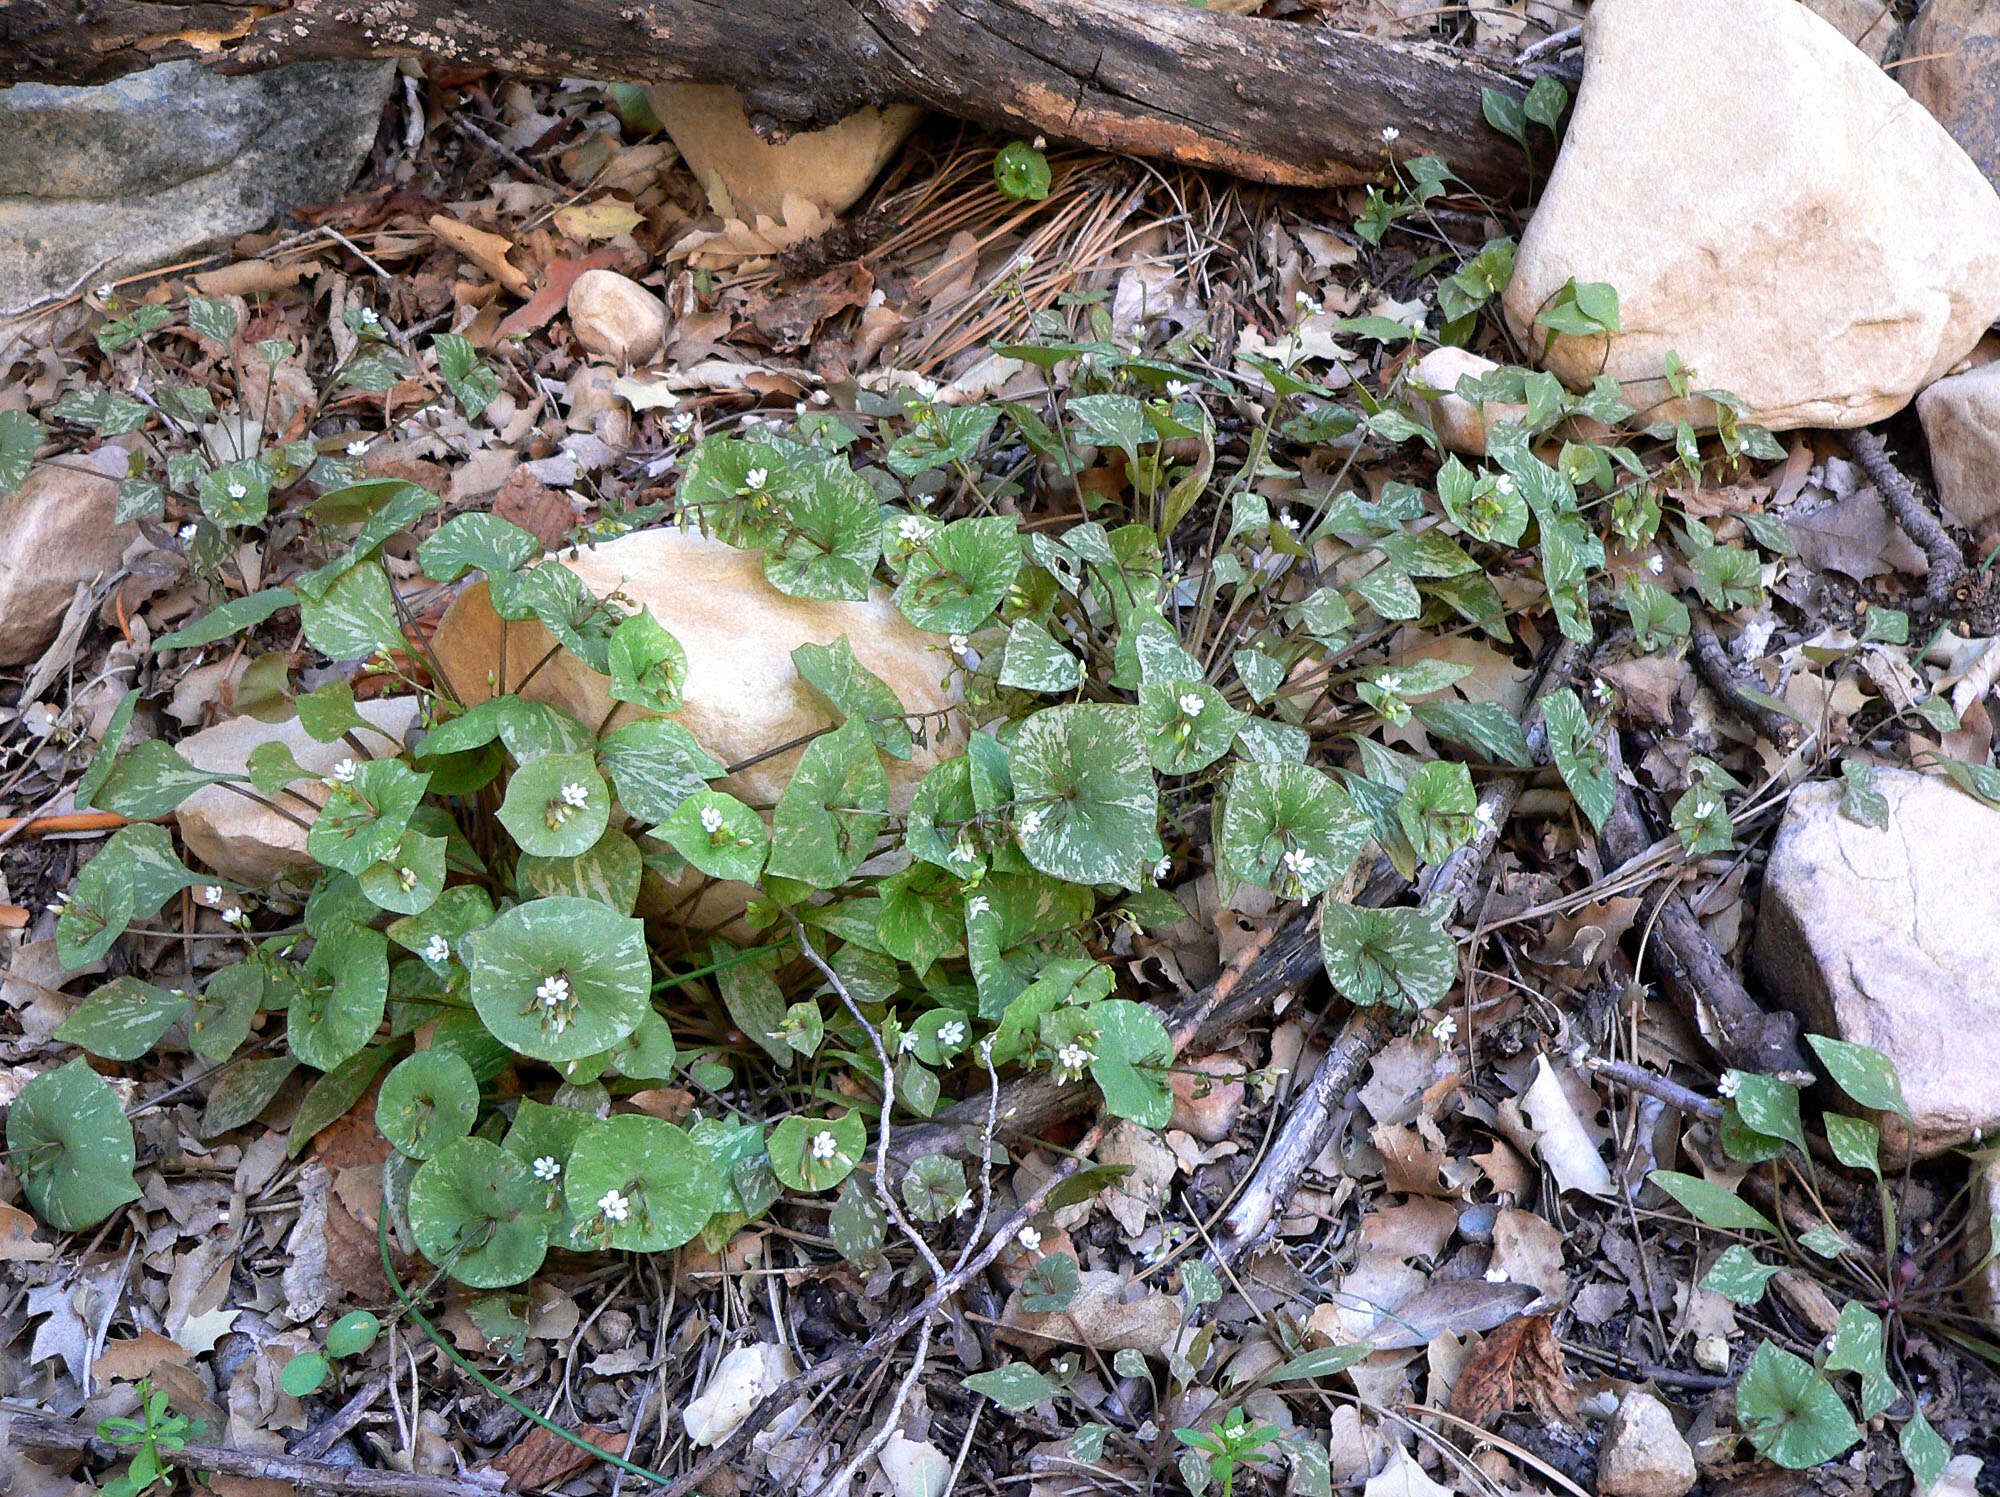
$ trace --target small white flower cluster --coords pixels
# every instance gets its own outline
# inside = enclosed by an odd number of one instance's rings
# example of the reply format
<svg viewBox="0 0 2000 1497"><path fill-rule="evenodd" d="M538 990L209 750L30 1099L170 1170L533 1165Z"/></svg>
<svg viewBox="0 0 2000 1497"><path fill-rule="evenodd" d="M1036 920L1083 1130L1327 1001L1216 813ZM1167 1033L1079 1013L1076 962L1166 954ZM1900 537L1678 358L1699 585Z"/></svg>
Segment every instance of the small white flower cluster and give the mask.
<svg viewBox="0 0 2000 1497"><path fill-rule="evenodd" d="M327 778L330 783L340 785L353 784L358 773L358 766L352 758L343 758L334 765Z"/></svg>
<svg viewBox="0 0 2000 1497"><path fill-rule="evenodd" d="M810 1144L811 1157L816 1161L824 1162L833 1160L838 1153L839 1147L837 1137L830 1130L822 1130L813 1137Z"/></svg>
<svg viewBox="0 0 2000 1497"><path fill-rule="evenodd" d="M712 836L719 834L724 827L724 817L721 808L711 804L701 810L699 818L703 830Z"/></svg>
<svg viewBox="0 0 2000 1497"><path fill-rule="evenodd" d="M1301 522L1294 516L1287 511L1278 516L1279 523L1289 532L1295 534L1301 530Z"/></svg>
<svg viewBox="0 0 2000 1497"><path fill-rule="evenodd" d="M1741 1077L1737 1071L1732 1070L1724 1073L1719 1080L1717 1088L1719 1094L1725 1099L1734 1099L1740 1091Z"/></svg>
<svg viewBox="0 0 2000 1497"><path fill-rule="evenodd" d="M629 1219L631 1212L631 1201L614 1188L606 1192L597 1203L599 1210L610 1223L623 1223Z"/></svg>
<svg viewBox="0 0 2000 1497"><path fill-rule="evenodd" d="M536 990L536 998L545 1009L556 1009L571 999L571 987L566 977L555 973L544 978Z"/></svg>
<svg viewBox="0 0 2000 1497"><path fill-rule="evenodd" d="M1036 808L1025 812L1018 820L1018 833L1024 837L1033 837L1038 833L1045 821L1045 814L1043 810Z"/></svg>
<svg viewBox="0 0 2000 1497"><path fill-rule="evenodd" d="M1300 848L1288 848L1280 859L1284 869L1295 878L1304 881L1309 881L1318 875L1322 865L1322 860Z"/></svg>
<svg viewBox="0 0 2000 1497"><path fill-rule="evenodd" d="M752 468L745 474L744 492L760 492L766 487L768 480L768 471L762 468Z"/></svg>
<svg viewBox="0 0 2000 1497"><path fill-rule="evenodd" d="M1178 700L1179 709L1183 716L1191 719L1199 716L1205 707L1204 700L1198 692L1188 692L1181 695Z"/></svg>
<svg viewBox="0 0 2000 1497"><path fill-rule="evenodd" d="M931 526L924 518L916 515L907 515L899 519L896 526L896 533L899 540L908 545L915 546L923 544L930 534Z"/></svg>
<svg viewBox="0 0 2000 1497"><path fill-rule="evenodd" d="M985 916L990 910L990 903L985 895L976 895L967 903L966 910L968 918L977 918Z"/></svg>
<svg viewBox="0 0 2000 1497"><path fill-rule="evenodd" d="M562 802L567 806L574 809L582 809L589 804L590 795L587 786L576 782L568 782L563 785L560 793Z"/></svg>
<svg viewBox="0 0 2000 1497"><path fill-rule="evenodd" d="M939 1045L948 1048L962 1045L966 1037L966 1028L962 1021L954 1019L939 1026L936 1037Z"/></svg>
<svg viewBox="0 0 2000 1497"><path fill-rule="evenodd" d="M220 913L221 920L226 924L238 927L247 927L248 915L240 905L232 904L224 908Z"/></svg>
<svg viewBox="0 0 2000 1497"><path fill-rule="evenodd" d="M421 951L422 958L434 964L442 964L451 958L451 947L447 938L442 933L435 933L427 940Z"/></svg>
<svg viewBox="0 0 2000 1497"><path fill-rule="evenodd" d="M1017 1240L1021 1247L1030 1252L1039 1252L1043 1241L1043 1234L1032 1225L1025 1225L1018 1231Z"/></svg>
<svg viewBox="0 0 2000 1497"><path fill-rule="evenodd" d="M233 480L226 485L225 491L230 498L240 500L246 498L248 492L247 487L239 481Z"/></svg>
<svg viewBox="0 0 2000 1497"><path fill-rule="evenodd" d="M367 451L369 446L368 441L364 438L357 438L347 443L344 450L348 456L357 457L364 455Z"/></svg>
<svg viewBox="0 0 2000 1497"><path fill-rule="evenodd" d="M1056 1066L1055 1079L1058 1084L1064 1084L1081 1077L1095 1058L1094 1053L1084 1045L1072 1040L1059 1047L1056 1053Z"/></svg>
<svg viewBox="0 0 2000 1497"><path fill-rule="evenodd" d="M545 1155L535 1158L532 1164L532 1172L535 1179L547 1183L557 1180L561 1172L559 1163L554 1157Z"/></svg>
<svg viewBox="0 0 2000 1497"><path fill-rule="evenodd" d="M1432 1025L1431 1030L1433 1037L1441 1044L1449 1043L1459 1030L1456 1018L1450 1014L1445 1014Z"/></svg>
<svg viewBox="0 0 2000 1497"><path fill-rule="evenodd" d="M1173 870L1173 864L1171 856L1163 855L1155 864L1152 871L1155 882L1162 882L1170 876Z"/></svg>

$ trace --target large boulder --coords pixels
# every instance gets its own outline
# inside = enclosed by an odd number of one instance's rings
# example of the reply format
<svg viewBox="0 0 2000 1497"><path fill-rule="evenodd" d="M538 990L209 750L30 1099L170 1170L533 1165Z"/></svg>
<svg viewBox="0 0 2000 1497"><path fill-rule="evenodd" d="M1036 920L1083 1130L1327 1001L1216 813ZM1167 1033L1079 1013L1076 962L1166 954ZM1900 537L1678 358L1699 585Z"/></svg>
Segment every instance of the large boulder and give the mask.
<svg viewBox="0 0 2000 1497"><path fill-rule="evenodd" d="M1918 397L1917 405L1929 446L1932 470L1943 508L1957 522L1973 532L1984 531L2000 512L2000 361L1937 381Z"/></svg>
<svg viewBox="0 0 2000 1497"><path fill-rule="evenodd" d="M307 830L330 791L323 778L298 781L269 807L219 783L197 789L175 813L184 843L202 864L224 879L259 888L314 864L306 846ZM329 744L312 739L296 717L276 724L239 715L179 741L178 751L198 769L244 774L250 753L266 742L283 743L300 766L314 776L328 776L340 761L357 757L353 746L343 739ZM418 715L418 701L405 697L358 703L359 714L378 731L375 737L359 733L366 747L385 756L400 752Z"/></svg>
<svg viewBox="0 0 2000 1497"><path fill-rule="evenodd" d="M1724 388L1748 403L1746 419L1774 428L1861 426L1887 417L1967 354L2000 310L2000 197L1944 129L1828 22L1790 0L1597 0L1585 26L1585 73L1562 151L1520 247L1503 306L1517 337L1539 350L1547 333L1533 321L1571 281L1609 283L1620 293L1620 331L1607 337L1556 336L1545 366L1578 386L1604 371L1625 384L1626 399L1649 412L1713 419L1707 400L1672 402L1662 375L1670 352L1695 371L1695 388Z"/></svg>
<svg viewBox="0 0 2000 1497"><path fill-rule="evenodd" d="M714 758L725 764L759 760L718 785L752 805L773 804L788 785L804 748L772 752L836 725L829 707L798 674L791 653L802 643L830 644L845 636L858 662L883 680L910 713L944 713L956 707L955 663L944 638L915 628L881 589L869 602L834 602L790 597L773 587L763 573L762 552L742 550L690 531L662 528L639 531L560 558L598 597L617 593L648 612L681 643L687 657L682 710L674 715ZM518 679L548 652L553 639L536 621L506 623L509 687L559 708L589 726L614 726L649 713L609 696L609 680L564 651L553 656L522 688ZM470 704L495 693L503 623L492 610L484 582L463 591L441 620L432 645L460 697ZM905 761L885 759L894 809L905 810L920 778L960 739L949 722Z"/></svg>
<svg viewBox="0 0 2000 1497"><path fill-rule="evenodd" d="M910 105L865 108L824 129L797 133L777 145L762 139L748 123L742 94L726 85L663 83L646 88L650 105L720 215L753 223L761 216L781 225L788 220L787 199L802 201L830 216L843 212L860 198L920 121L922 110Z"/></svg>
<svg viewBox="0 0 2000 1497"><path fill-rule="evenodd" d="M369 153L394 76L394 63L313 62L229 77L189 61L170 63L92 88L22 84L0 89L0 133L10 144L0 156L0 315L13 314L53 295L218 248L291 208L333 201L345 191Z"/></svg>
<svg viewBox="0 0 2000 1497"><path fill-rule="evenodd" d="M2000 1026L2000 814L1939 777L1882 768L1876 783L1887 805L1887 824L1878 830L1842 814L1840 783L1807 784L1793 794L1769 859L1751 958L1770 993L1800 1015L1806 1030L1879 1048L1896 1064L1914 1125L1884 1118L1885 1139L1897 1150L1929 1156L2000 1128L2000 1054L1986 1042Z"/></svg>
<svg viewBox="0 0 2000 1497"><path fill-rule="evenodd" d="M117 479L127 472L128 454L118 446L107 446L86 457L71 456L33 469L16 493L0 504L0 665L19 665L37 658L53 640L79 585L93 584L117 568L137 529L133 525L116 523Z"/></svg>
<svg viewBox="0 0 2000 1497"><path fill-rule="evenodd" d="M1928 0L1911 28L1902 51L1910 63L1897 74L1911 95L1937 118L1991 181L2000 185L2000 10L1986 0Z"/></svg>

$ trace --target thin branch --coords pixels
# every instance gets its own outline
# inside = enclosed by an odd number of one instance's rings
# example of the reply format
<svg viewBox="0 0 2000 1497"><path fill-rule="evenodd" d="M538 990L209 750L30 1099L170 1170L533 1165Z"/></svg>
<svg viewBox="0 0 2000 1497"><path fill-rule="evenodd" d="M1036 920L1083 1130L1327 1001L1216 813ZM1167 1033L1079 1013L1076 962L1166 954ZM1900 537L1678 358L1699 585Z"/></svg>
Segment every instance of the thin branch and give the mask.
<svg viewBox="0 0 2000 1497"><path fill-rule="evenodd" d="M1880 437L1871 431L1857 429L1844 432L1845 443L1905 532L1923 549L1929 563L1925 597L1928 608L1936 615L1946 615L1961 600L1969 577L1961 548L1925 503L1914 484L1893 464Z"/></svg>

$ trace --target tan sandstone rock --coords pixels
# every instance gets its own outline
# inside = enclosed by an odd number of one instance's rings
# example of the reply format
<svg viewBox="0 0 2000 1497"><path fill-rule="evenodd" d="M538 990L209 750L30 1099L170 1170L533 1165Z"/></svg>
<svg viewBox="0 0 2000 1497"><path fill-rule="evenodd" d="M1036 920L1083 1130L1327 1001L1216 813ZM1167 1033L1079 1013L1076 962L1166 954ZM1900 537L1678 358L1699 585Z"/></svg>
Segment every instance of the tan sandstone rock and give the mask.
<svg viewBox="0 0 2000 1497"><path fill-rule="evenodd" d="M1941 504L1955 521L1975 532L1985 529L2000 513L2000 363L1990 363L1934 383L1918 397L1917 406L1925 431Z"/></svg>
<svg viewBox="0 0 2000 1497"><path fill-rule="evenodd" d="M200 862L221 877L250 886L268 885L287 873L313 865L306 848L307 827L226 787L212 784L197 790L181 804L176 816L185 844ZM193 765L204 770L243 773L250 753L265 742L282 742L302 767L317 777L327 775L341 760L355 757L353 747L342 739L325 745L308 736L297 718L275 724L240 715L181 740L176 747ZM417 718L419 702L408 697L361 702L356 710L383 735L378 743L363 736L363 743L385 755L399 751ZM318 778L297 782L292 788L303 801L287 795L279 801L309 824L328 789Z"/></svg>
<svg viewBox="0 0 2000 1497"><path fill-rule="evenodd" d="M1887 417L1966 354L2000 310L2000 197L1944 129L1831 25L1790 0L1597 0L1585 28L1585 74L1561 154L1520 247L1504 306L1516 334L1539 351L1547 334L1532 320L1570 281L1611 283L1620 294L1621 330L1607 339L1557 336L1545 366L1579 386L1603 370L1626 384L1626 399L1646 410L1669 396L1661 376L1670 351L1695 371L1695 388L1724 388L1748 403L1747 419L1775 428L1859 426ZM1712 417L1705 400L1666 413Z"/></svg>
<svg viewBox="0 0 2000 1497"><path fill-rule="evenodd" d="M954 663L943 637L919 630L905 619L883 589L866 604L787 597L764 578L761 554L674 528L639 531L560 558L598 597L619 593L647 611L680 642L687 656L682 709L675 716L713 757L726 764L741 762L834 725L834 717L794 668L790 653L802 643L829 644L845 635L858 661L884 681L911 713L942 711L955 706ZM483 582L464 590L442 618L432 644L459 695L470 704L495 693L502 623L493 612ZM609 680L561 651L532 676L522 695L560 708L594 729L652 714L609 698ZM717 785L753 805L772 804L785 789L804 750L796 747L751 766ZM937 733L907 761L885 759L895 809L906 809L916 785L957 738ZM506 624L509 687L549 650L552 637L534 620Z"/></svg>
<svg viewBox="0 0 2000 1497"><path fill-rule="evenodd" d="M753 222L758 215L783 224L788 197L805 201L829 215L841 213L859 199L915 127L923 112L914 106L863 109L825 129L799 133L776 145L763 140L748 124L741 93L725 85L665 83L648 86L647 97L655 113L704 188L716 213Z"/></svg>
<svg viewBox="0 0 2000 1497"><path fill-rule="evenodd" d="M1794 793L1769 858L1752 953L1754 967L1771 993L1800 1016L1807 1031L1874 1046L1894 1061L1914 1120L1914 1137L1898 1120L1883 1118L1885 1144L1926 1157L2000 1128L2000 1069L1991 1046L1966 1039L2000 1033L2000 813L1941 777L1880 768L1876 783L1888 806L1887 825L1879 831L1840 814L1841 784L1820 781Z"/></svg>
<svg viewBox="0 0 2000 1497"><path fill-rule="evenodd" d="M34 469L13 496L0 503L0 665L17 665L36 659L54 638L79 584L91 584L117 568L138 528L114 522L118 478L125 474L129 456L121 447L107 446L88 456L70 456Z"/></svg>
<svg viewBox="0 0 2000 1497"><path fill-rule="evenodd" d="M1500 368L1495 362L1461 348L1441 346L1428 351L1412 368L1410 377L1417 383L1446 393L1425 401L1433 430L1447 451L1484 456L1491 426L1524 420L1527 407L1508 403L1476 404L1456 393L1461 378L1480 378Z"/></svg>
<svg viewBox="0 0 2000 1497"><path fill-rule="evenodd" d="M1893 6L1886 0L1803 0L1807 8L1826 20L1868 57L1878 63L1885 58L1896 37L1898 24Z"/></svg>
<svg viewBox="0 0 2000 1497"><path fill-rule="evenodd" d="M666 307L660 298L630 278L611 270L591 269L578 276L567 295L566 308L574 334L587 350L626 367L649 359L663 344L667 327Z"/></svg>
<svg viewBox="0 0 2000 1497"><path fill-rule="evenodd" d="M1697 1470L1692 1451L1676 1426L1670 1410L1653 1395L1637 1390L1626 1393L1609 1425L1598 1454L1597 1490L1601 1497L1682 1497L1695 1485Z"/></svg>
<svg viewBox="0 0 2000 1497"><path fill-rule="evenodd" d="M1896 74L1910 93L1943 125L1991 181L2000 186L2000 10L1986 0L1928 0L1908 33L1902 54L1911 61Z"/></svg>

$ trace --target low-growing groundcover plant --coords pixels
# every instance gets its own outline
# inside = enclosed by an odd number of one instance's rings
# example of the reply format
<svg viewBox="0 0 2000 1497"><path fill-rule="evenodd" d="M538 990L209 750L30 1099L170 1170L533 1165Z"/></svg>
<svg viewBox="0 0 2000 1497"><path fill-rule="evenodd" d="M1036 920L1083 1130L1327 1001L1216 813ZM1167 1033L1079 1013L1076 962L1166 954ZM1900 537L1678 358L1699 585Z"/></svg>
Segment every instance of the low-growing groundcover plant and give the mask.
<svg viewBox="0 0 2000 1497"><path fill-rule="evenodd" d="M309 692L274 651L253 666L269 707L353 752L321 780L269 742L235 775L199 770L163 741L128 742L137 696L126 698L74 799L131 819L81 871L56 923L60 959L84 967L187 889L241 936L243 958L185 992L121 975L87 997L57 1036L111 1062L140 1060L172 1030L215 1070L204 1127L217 1135L256 1119L298 1072L310 1078L290 1127L293 1152L367 1096L390 1144L385 1213L398 1239L470 1290L504 1290L532 1278L550 1255L717 1247L790 1195L831 1197L827 1234L850 1260L879 1262L893 1226L922 1252L981 1206L960 1158L916 1158L894 1188L878 1164L887 1131L1025 1072L1094 1091L1110 1116L1160 1128L1172 1114L1173 1041L1155 1009L1122 996L1106 954L1117 931L1183 919L1169 885L1211 857L1223 897L1246 885L1316 907L1327 975L1345 1000L1416 1014L1448 998L1461 960L1441 906L1354 902L1378 864L1413 883L1481 829L1481 786L1535 765L1521 720L1453 690L1470 669L1444 655L1385 655L1410 628L1513 645L1521 620L1586 645L1620 614L1642 650L1681 649L1694 605L1725 611L1761 596L1763 560L1790 545L1775 520L1730 535L1664 507L1668 481L1782 456L1769 434L1733 419L1705 446L1685 423L1645 424L1608 380L1580 394L1518 366L1461 384L1461 395L1523 407L1478 460L1433 461L1407 358L1429 334L1383 315L1335 321L1334 330L1379 359L1383 380L1334 390L1293 357L1220 373L1185 335L1137 349L1112 343L1107 310L1086 298L1001 353L1068 377L1043 403L943 404L916 392L686 441L670 510L618 516L612 526L673 522L761 552L770 584L793 597L860 600L883 588L909 621L948 640L968 731L895 814L884 767L936 733L838 643L794 655L838 724L810 742L777 802L751 806L723 789L730 772L676 718L686 662L667 622L590 591L529 533L490 513L453 514L416 483L360 476L367 436L345 431L228 456L188 440L217 407L212 394L94 391L53 412L77 432L142 437L121 501L130 516L193 512L180 540L220 588L234 537L295 510L325 539L316 564L283 585L230 598L156 647L202 650L282 622L337 670ZM136 1198L133 1133L111 1089L81 1057L30 1082L7 1116L8 1158L34 1211L59 1231L85 1230ZM501 618L539 627L643 715L609 731L532 699L533 659L477 702L459 700L405 606L409 546L434 584L483 578ZM185 862L162 818L206 784L223 784L301 823L315 870L280 891L237 890ZM1746 1373L1739 1411L1758 1448L1792 1466L1837 1455L1819 1373L1773 1346ZM498 380L461 338L417 352L372 313L354 313L332 385L372 392L429 367L467 412L492 399ZM99 332L107 355L172 331L223 351L246 401L295 350L243 341L237 308L197 297L183 310L143 306ZM1601 828L1617 793L1600 737L1610 697L1561 686L1541 709L1551 757L1584 822ZM638 914L647 884L693 877L754 884L747 940L649 923ZM1689 852L1733 846L1736 780L1705 760L1673 816ZM1512 242L1497 239L1446 282L1447 335L1463 339L1509 275ZM1179 1438L1225 1491L1269 1437L1242 1412ZM1611 288L1573 285L1541 317L1550 336L1616 328ZM357 682L418 701L419 725L394 752L360 715ZM0 479L16 484L49 432L27 417L0 425ZM1443 168L1409 164L1375 238L1441 191ZM1745 1078L1733 1104L1746 1138L1805 1143L1750 1113L1769 1078ZM1352 482L1362 452L1407 453L1412 481ZM678 1123L626 1102L671 1081L695 1099ZM1709 1225L1767 1230L1769 1220L1713 1221L1682 1176L1656 1178ZM1913 1469L1935 1464L1919 1410L1903 1430ZM1074 1260L1037 1286L1043 1309L1074 1294ZM1994 799L1991 770L1945 765L1971 791ZM329 1371L317 1352L293 1380L309 1392ZM327 1352L364 1350L374 1331L352 1327ZM1091 465L1117 470L1115 491L1079 482ZM1842 1163L1867 1170L1857 1136L1843 1132ZM1724 1279L1747 1294L1751 1268L1733 1257ZM1885 1408L1864 1372L1862 1417Z"/></svg>

